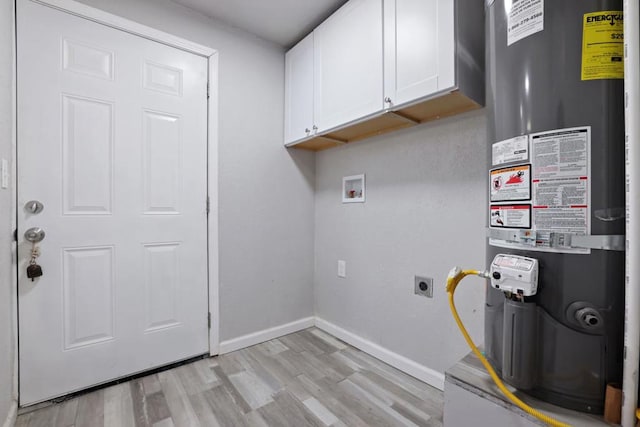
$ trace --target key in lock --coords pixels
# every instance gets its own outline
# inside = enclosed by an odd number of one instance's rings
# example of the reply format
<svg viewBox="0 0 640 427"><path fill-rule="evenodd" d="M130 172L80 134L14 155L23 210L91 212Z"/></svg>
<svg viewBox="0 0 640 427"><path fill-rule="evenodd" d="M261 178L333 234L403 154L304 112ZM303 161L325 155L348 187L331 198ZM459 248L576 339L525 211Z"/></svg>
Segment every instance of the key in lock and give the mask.
<svg viewBox="0 0 640 427"><path fill-rule="evenodd" d="M37 278L42 276L43 272L42 267L38 265L36 261L40 253L37 243L42 241L45 236L45 231L38 227L34 227L27 230L24 235L26 240L32 243L31 259L28 266L26 270L27 277L33 281Z"/></svg>
<svg viewBox="0 0 640 427"><path fill-rule="evenodd" d="M42 276L43 272L42 267L36 264L30 264L27 268L26 273L28 278L29 278L33 281L37 278Z"/></svg>

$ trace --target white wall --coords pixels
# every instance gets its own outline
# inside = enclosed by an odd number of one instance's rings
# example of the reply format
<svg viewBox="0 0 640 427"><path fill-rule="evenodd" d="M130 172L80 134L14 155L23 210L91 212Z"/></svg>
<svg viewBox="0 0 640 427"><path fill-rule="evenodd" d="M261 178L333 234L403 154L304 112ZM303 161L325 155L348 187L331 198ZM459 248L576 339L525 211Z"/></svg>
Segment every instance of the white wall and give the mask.
<svg viewBox="0 0 640 427"><path fill-rule="evenodd" d="M313 193L314 157L312 153L283 150L284 54L282 48L204 17L188 9L166 0L81 0L87 4L219 50L219 169L220 289L220 337L223 341L312 315L313 237Z"/></svg>
<svg viewBox="0 0 640 427"><path fill-rule="evenodd" d="M4 423L13 411L14 397L14 366L15 344L13 306L15 288L12 282L12 223L13 213L11 209L11 203L12 193L10 189L0 189L0 426ZM12 132L13 127L12 108L13 52L13 0L0 0L0 157L10 161L12 157Z"/></svg>
<svg viewBox="0 0 640 427"><path fill-rule="evenodd" d="M316 159L315 312L318 317L436 371L443 372L469 351L450 314L444 286L447 273L455 265L467 268L484 268L485 259L486 141L484 112L480 111L425 124L387 135L317 153ZM457 306L474 339L482 341L484 285L479 279L469 278L459 287L456 296ZM342 176L366 173L366 204L341 204ZM430 276L436 278L433 300L414 295L414 274ZM347 279L337 278L337 259L346 260Z"/></svg>

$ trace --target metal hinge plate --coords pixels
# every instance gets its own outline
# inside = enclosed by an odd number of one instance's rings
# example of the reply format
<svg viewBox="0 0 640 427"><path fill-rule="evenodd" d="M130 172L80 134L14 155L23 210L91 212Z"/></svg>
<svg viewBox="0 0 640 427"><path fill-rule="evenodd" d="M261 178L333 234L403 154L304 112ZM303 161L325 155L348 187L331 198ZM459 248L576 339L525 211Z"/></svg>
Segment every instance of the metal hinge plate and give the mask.
<svg viewBox="0 0 640 427"><path fill-rule="evenodd" d="M211 313L209 312L207 317L208 329L211 329Z"/></svg>
<svg viewBox="0 0 640 427"><path fill-rule="evenodd" d="M208 215L210 212L210 198L211 197L207 196L206 201L206 214Z"/></svg>
<svg viewBox="0 0 640 427"><path fill-rule="evenodd" d="M569 233L557 233L551 232L549 238L551 248L581 249L590 249L616 251L625 251L625 235L577 235ZM536 233L529 230L509 230L487 229L487 237L494 239L535 247Z"/></svg>
<svg viewBox="0 0 640 427"><path fill-rule="evenodd" d="M576 248L583 248L616 251L625 251L626 242L625 241L625 235L570 235L570 246Z"/></svg>

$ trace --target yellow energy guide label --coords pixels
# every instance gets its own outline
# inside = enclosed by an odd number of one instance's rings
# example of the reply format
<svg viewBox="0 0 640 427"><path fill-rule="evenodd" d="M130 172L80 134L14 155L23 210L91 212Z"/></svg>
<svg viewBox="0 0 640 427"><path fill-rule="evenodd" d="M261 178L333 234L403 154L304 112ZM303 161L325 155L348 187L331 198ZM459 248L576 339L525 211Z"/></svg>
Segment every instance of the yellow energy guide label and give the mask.
<svg viewBox="0 0 640 427"><path fill-rule="evenodd" d="M624 50L623 11L600 11L584 15L583 22L582 62L581 73L581 80L612 79L624 79L624 63L623 58Z"/></svg>

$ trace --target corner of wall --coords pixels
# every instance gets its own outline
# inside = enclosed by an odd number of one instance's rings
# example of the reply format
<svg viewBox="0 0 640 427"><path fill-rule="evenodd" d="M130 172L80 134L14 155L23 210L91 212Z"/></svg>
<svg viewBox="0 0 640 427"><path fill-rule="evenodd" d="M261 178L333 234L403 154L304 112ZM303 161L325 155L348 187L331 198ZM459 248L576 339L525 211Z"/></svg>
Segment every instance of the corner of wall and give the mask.
<svg viewBox="0 0 640 427"><path fill-rule="evenodd" d="M315 326L372 356L407 374L412 376L442 391L444 387L445 378L444 374L420 364L402 355L390 350L321 318L315 317Z"/></svg>
<svg viewBox="0 0 640 427"><path fill-rule="evenodd" d="M293 333L311 327L315 325L315 317L306 317L292 322L258 331L232 339L221 342L220 345L219 354L224 354L245 348Z"/></svg>
<svg viewBox="0 0 640 427"><path fill-rule="evenodd" d="M3 424L3 427L13 427L16 421L17 417L17 401L13 400L11 404L9 411L5 420Z"/></svg>

